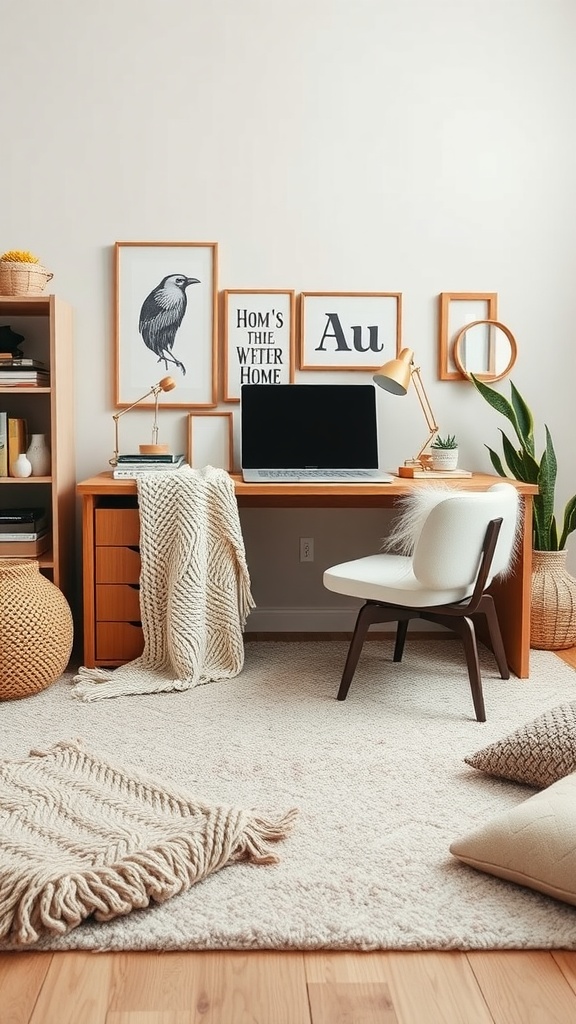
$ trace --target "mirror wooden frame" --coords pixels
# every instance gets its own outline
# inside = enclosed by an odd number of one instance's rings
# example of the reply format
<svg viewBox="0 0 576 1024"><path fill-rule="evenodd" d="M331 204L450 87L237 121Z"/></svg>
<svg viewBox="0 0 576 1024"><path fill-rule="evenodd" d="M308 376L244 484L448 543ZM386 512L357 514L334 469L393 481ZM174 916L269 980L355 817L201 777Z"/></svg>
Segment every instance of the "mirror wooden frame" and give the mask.
<svg viewBox="0 0 576 1024"><path fill-rule="evenodd" d="M490 325L503 331L509 342L511 351L509 360L505 368L499 372L475 373L474 376L480 380L492 382L497 381L508 375L516 362L517 354L517 345L516 340L510 329L500 321L493 319L481 319L467 324L459 331L454 340L453 347L453 359L459 371L465 379L470 380L470 373L465 369L461 355L461 347L467 331L476 326L483 324Z"/></svg>

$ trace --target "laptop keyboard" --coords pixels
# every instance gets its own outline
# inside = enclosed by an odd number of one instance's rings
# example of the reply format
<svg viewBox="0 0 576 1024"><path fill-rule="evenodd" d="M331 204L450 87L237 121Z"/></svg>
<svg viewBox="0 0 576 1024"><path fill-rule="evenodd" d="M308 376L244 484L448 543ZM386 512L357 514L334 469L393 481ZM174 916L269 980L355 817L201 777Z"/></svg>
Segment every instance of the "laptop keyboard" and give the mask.
<svg viewBox="0 0 576 1024"><path fill-rule="evenodd" d="M318 481L327 480L331 481L346 480L375 479L374 474L369 471L355 470L314 470L262 470L258 471L258 476L264 479L305 481L306 480Z"/></svg>

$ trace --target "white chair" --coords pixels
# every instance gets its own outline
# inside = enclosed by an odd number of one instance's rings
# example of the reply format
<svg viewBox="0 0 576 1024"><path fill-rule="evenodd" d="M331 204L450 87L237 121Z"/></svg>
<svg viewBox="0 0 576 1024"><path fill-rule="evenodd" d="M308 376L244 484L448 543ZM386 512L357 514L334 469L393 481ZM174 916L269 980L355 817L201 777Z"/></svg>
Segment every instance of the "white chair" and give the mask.
<svg viewBox="0 0 576 1024"><path fill-rule="evenodd" d="M501 482L485 492L436 492L437 503L430 508L415 538L412 555L379 553L337 565L325 571L323 581L326 588L337 593L363 599L365 603L359 611L337 697L338 701L346 698L368 629L373 623L398 621L393 661L401 661L409 619L418 618L440 624L458 633L463 640L475 712L478 722L486 720L476 639L475 622L483 619L501 677L509 679L509 671L493 597L486 591L495 575L506 572L513 558L518 512L518 493L512 485Z"/></svg>

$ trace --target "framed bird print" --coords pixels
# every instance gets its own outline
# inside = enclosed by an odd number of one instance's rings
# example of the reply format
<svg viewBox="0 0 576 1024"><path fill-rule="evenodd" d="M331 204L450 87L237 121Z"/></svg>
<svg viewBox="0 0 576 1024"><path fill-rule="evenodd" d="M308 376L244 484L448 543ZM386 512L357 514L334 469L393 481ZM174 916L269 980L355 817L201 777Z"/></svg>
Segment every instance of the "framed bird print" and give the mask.
<svg viewBox="0 0 576 1024"><path fill-rule="evenodd" d="M295 294L293 290L266 289L262 290L239 289L223 291L224 312L223 387L223 401L228 402L240 402L240 387L245 383L277 384L294 383Z"/></svg>
<svg viewBox="0 0 576 1024"><path fill-rule="evenodd" d="M115 242L115 407L129 407L167 374L174 379L176 386L170 393L170 400L161 402L164 408L213 407L217 404L217 242ZM149 400L139 401L139 408L155 405L152 395Z"/></svg>

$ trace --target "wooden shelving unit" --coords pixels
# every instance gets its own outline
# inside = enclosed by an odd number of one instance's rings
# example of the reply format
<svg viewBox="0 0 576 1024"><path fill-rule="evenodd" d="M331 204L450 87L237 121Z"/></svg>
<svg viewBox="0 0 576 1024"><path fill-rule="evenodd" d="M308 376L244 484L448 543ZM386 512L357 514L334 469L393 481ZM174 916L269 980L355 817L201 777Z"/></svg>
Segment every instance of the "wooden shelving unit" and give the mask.
<svg viewBox="0 0 576 1024"><path fill-rule="evenodd" d="M22 347L25 356L40 359L50 366L50 387L8 387L0 385L0 410L26 419L29 434L43 432L51 449L51 476L22 478L0 477L0 507L43 506L50 512L52 542L49 550L37 557L42 570L65 594L69 601L73 601L75 541L75 485L73 315L71 307L52 293L38 296L0 296L0 325L7 325L25 338Z"/></svg>

